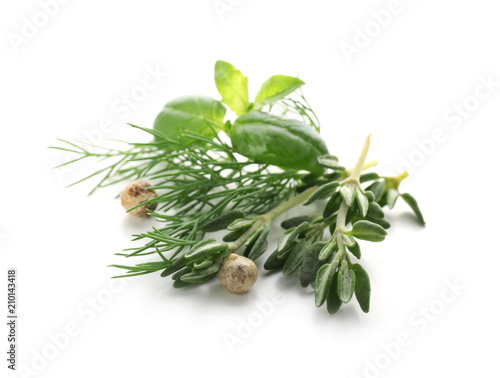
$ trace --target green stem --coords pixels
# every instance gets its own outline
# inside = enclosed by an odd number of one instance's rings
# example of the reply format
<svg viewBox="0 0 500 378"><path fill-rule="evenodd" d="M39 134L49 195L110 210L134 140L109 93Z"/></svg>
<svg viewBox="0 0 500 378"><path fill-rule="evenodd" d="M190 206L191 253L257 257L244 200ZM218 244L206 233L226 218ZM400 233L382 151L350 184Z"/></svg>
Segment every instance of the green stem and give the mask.
<svg viewBox="0 0 500 378"><path fill-rule="evenodd" d="M370 143L371 135L370 133L365 140L364 144L357 162L350 175L346 182L355 182L359 184L359 179L365 163L366 159L370 147Z"/></svg>
<svg viewBox="0 0 500 378"><path fill-rule="evenodd" d="M318 187L317 186L313 186L300 194L296 196L272 210L263 216L267 221L270 221L283 213L300 204L306 201L311 195Z"/></svg>
<svg viewBox="0 0 500 378"><path fill-rule="evenodd" d="M267 213L263 215L258 217L254 224L243 234L235 241L229 244L229 251L233 252L239 249L246 241L256 231L264 224L268 224L275 218L294 207L302 203L307 200L312 193L317 189L317 186L313 186L302 193L283 203Z"/></svg>
<svg viewBox="0 0 500 378"><path fill-rule="evenodd" d="M336 227L334 232L332 236L332 239L336 237L339 250L338 254L335 258L339 260L346 254L346 252L342 237L342 233L346 231L346 219L349 208L349 206L342 200L337 216ZM359 157L357 162L350 175L345 181L344 185L355 185L359 186L359 179L364 166L365 162L370 146L371 133L366 138Z"/></svg>

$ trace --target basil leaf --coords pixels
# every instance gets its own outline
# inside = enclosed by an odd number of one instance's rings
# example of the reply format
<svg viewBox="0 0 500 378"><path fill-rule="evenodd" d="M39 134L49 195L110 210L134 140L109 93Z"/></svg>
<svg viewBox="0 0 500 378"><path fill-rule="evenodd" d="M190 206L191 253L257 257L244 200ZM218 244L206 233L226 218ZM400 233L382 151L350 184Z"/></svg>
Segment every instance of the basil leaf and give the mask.
<svg viewBox="0 0 500 378"><path fill-rule="evenodd" d="M355 288L355 292L356 298L363 312L368 313L370 306L370 301L371 289L369 277L366 271L359 264L355 264L351 267L354 272L356 277Z"/></svg>
<svg viewBox="0 0 500 378"><path fill-rule="evenodd" d="M387 235L387 231L381 226L375 223L365 220L361 220L354 223L352 230L347 233L359 239L375 242L379 242L384 240L386 235Z"/></svg>
<svg viewBox="0 0 500 378"><path fill-rule="evenodd" d="M405 193L401 195L403 199L410 207L414 212L419 222L423 225L426 223L421 212L417 202L415 198L413 196L408 193Z"/></svg>
<svg viewBox="0 0 500 378"><path fill-rule="evenodd" d="M216 86L219 92L222 97L222 101L225 103L238 115L246 113L249 107L247 78L242 73L229 63L220 60L216 62L214 73Z"/></svg>
<svg viewBox="0 0 500 378"><path fill-rule="evenodd" d="M258 110L267 105L273 104L277 101L282 99L296 90L306 83L296 77L281 75L274 75L263 83L255 99L255 103L254 108Z"/></svg>
<svg viewBox="0 0 500 378"><path fill-rule="evenodd" d="M339 297L338 294L338 272L336 272L332 280L332 285L329 291L327 299L327 309L328 313L332 315L336 313L340 308L342 304L342 302Z"/></svg>
<svg viewBox="0 0 500 378"><path fill-rule="evenodd" d="M233 147L242 155L253 160L287 169L306 170L310 172L323 172L323 167L317 163L317 157L328 152L325 142L315 130L304 123L297 120L283 118L263 112L251 112L238 117L229 131L230 136Z"/></svg>
<svg viewBox="0 0 500 378"><path fill-rule="evenodd" d="M333 277L338 266L338 261L334 261L329 264L324 264L318 271L315 282L315 303L317 307L322 306L326 299L332 283Z"/></svg>
<svg viewBox="0 0 500 378"><path fill-rule="evenodd" d="M300 283L302 287L306 287L315 281L316 276L318 270L324 263L319 260L319 253L326 244L325 242L315 242L307 251L301 266L299 275L300 279Z"/></svg>
<svg viewBox="0 0 500 378"><path fill-rule="evenodd" d="M346 260L344 260L339 271L337 283L338 287L337 290L340 301L344 303L348 303L351 299L353 295L355 286L356 277L354 271L348 267L348 264Z"/></svg>
<svg viewBox="0 0 500 378"><path fill-rule="evenodd" d="M319 157L318 158L318 163L328 168L338 171L345 171L345 167L341 166L340 165L336 156L330 155L324 155Z"/></svg>
<svg viewBox="0 0 500 378"><path fill-rule="evenodd" d="M214 132L221 131L224 127L224 120L226 109L221 102L206 96L187 96L177 98L167 103L154 121L154 130L166 138L177 141L185 146L195 143L200 142L183 134L187 132L198 134L208 137L212 137Z"/></svg>
<svg viewBox="0 0 500 378"><path fill-rule="evenodd" d="M225 229L234 221L237 219L244 218L245 214L239 210L232 210L222 214L217 218L210 221L201 226L200 229L203 232L213 232Z"/></svg>
<svg viewBox="0 0 500 378"><path fill-rule="evenodd" d="M294 247L283 268L283 275L287 276L295 272L301 265L306 255L312 247L311 240L303 239Z"/></svg>

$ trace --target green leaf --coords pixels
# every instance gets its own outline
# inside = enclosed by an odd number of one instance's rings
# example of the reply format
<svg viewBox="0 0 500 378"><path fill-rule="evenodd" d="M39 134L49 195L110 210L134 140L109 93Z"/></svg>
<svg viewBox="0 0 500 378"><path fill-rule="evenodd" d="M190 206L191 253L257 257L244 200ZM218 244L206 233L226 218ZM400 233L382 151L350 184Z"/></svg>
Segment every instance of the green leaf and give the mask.
<svg viewBox="0 0 500 378"><path fill-rule="evenodd" d="M416 200L413 196L408 193L405 193L401 195L403 199L410 207L414 212L419 222L423 225L426 223Z"/></svg>
<svg viewBox="0 0 500 378"><path fill-rule="evenodd" d="M195 245L187 254L186 252L185 258L189 261L193 261L197 259L215 254L224 251L228 250L228 245L224 243L210 242L197 247Z"/></svg>
<svg viewBox="0 0 500 378"><path fill-rule="evenodd" d="M368 217L377 219L381 219L385 218L385 214L381 206L376 202L371 202L368 210L367 215Z"/></svg>
<svg viewBox="0 0 500 378"><path fill-rule="evenodd" d="M186 266L186 260L184 256L180 256L169 265L166 269L162 271L161 276L162 277L166 277L178 271Z"/></svg>
<svg viewBox="0 0 500 378"><path fill-rule="evenodd" d="M394 206L400 194L399 193L396 189L389 189L389 190L387 193L387 202L389 209L392 209Z"/></svg>
<svg viewBox="0 0 500 378"><path fill-rule="evenodd" d="M325 242L315 242L307 251L301 266L299 275L300 279L300 283L302 287L306 287L315 281L318 269L325 263L319 260L319 253L326 244Z"/></svg>
<svg viewBox="0 0 500 378"><path fill-rule="evenodd" d="M338 211L341 203L341 196L339 191L336 191L330 198L327 202L324 208L323 213L323 217L325 220L329 218L337 211Z"/></svg>
<svg viewBox="0 0 500 378"><path fill-rule="evenodd" d="M339 185L339 183L337 182L331 182L322 185L315 190L304 203L303 205L306 206L310 204L319 199L325 198L331 195L335 192Z"/></svg>
<svg viewBox="0 0 500 378"><path fill-rule="evenodd" d="M282 236L278 242L278 248L277 246L278 251L282 251L288 248L299 235L303 232L309 229L310 225L308 222L303 222L298 226L294 228L292 228L286 231Z"/></svg>
<svg viewBox="0 0 500 378"><path fill-rule="evenodd" d="M282 257L284 258L279 258L279 254L278 250L275 250L268 258L264 264L264 269L267 270L275 270L283 268L283 267L286 262L286 256Z"/></svg>
<svg viewBox="0 0 500 378"><path fill-rule="evenodd" d="M369 186L365 189L370 191L374 194L376 202L380 202L385 192L386 187L385 182L381 181L377 181Z"/></svg>
<svg viewBox="0 0 500 378"><path fill-rule="evenodd" d="M324 168L317 163L317 157L329 152L326 144L317 132L308 125L300 121L292 119L287 119L266 113L260 112L251 112L238 117L235 121L229 132L232 144L236 151L247 158L263 163L277 166L286 169L305 170L311 172L323 172Z"/></svg>
<svg viewBox="0 0 500 378"><path fill-rule="evenodd" d="M224 127L224 118L226 113L226 109L221 102L206 96L187 96L177 98L167 103L155 119L153 129L164 137L168 139L177 141L185 146L201 142L184 134L189 133L200 134L207 137L213 137L215 132L221 131ZM180 146L173 146L172 149L178 149Z"/></svg>
<svg viewBox="0 0 500 378"><path fill-rule="evenodd" d="M212 265L213 263L213 259L209 258L194 264L193 269L194 270L200 270L208 267Z"/></svg>
<svg viewBox="0 0 500 378"><path fill-rule="evenodd" d="M190 283L199 283L204 282L209 279L213 277L213 275L217 273L219 269L221 263L223 259L223 256L220 256L211 264L203 269L193 271L180 277L182 281Z"/></svg>
<svg viewBox="0 0 500 378"><path fill-rule="evenodd" d="M367 216L368 209L370 204L367 198L361 191L358 187L356 193L356 199L358 208L363 217Z"/></svg>
<svg viewBox="0 0 500 378"><path fill-rule="evenodd" d="M222 101L225 103L238 115L245 114L249 107L249 102L247 78L242 73L229 63L218 60L215 65L215 71L214 73L216 86L222 97Z"/></svg>
<svg viewBox="0 0 500 378"><path fill-rule="evenodd" d="M299 269L304 259L308 252L312 249L312 245L310 240L303 239L294 247L290 255L287 259L283 269L283 275L287 276L293 273L298 269Z"/></svg>
<svg viewBox="0 0 500 378"><path fill-rule="evenodd" d="M370 221L377 224L381 226L385 229L386 229L390 228L391 224L384 218L383 219L369 218Z"/></svg>
<svg viewBox="0 0 500 378"><path fill-rule="evenodd" d="M315 303L317 307L321 307L325 301L327 297L332 283L333 277L338 266L338 261L334 261L329 264L324 264L318 271L315 282Z"/></svg>
<svg viewBox="0 0 500 378"><path fill-rule="evenodd" d="M224 242L231 242L235 241L246 232L247 228L243 228L236 230L229 233L224 236L223 239Z"/></svg>
<svg viewBox="0 0 500 378"><path fill-rule="evenodd" d="M367 198L369 202L374 202L375 200L375 195L373 194L374 193L368 190L365 190L365 195Z"/></svg>
<svg viewBox="0 0 500 378"><path fill-rule="evenodd" d="M263 240L265 241L261 244L258 244L256 248L255 245L254 245L248 254L248 258L255 261L257 259L261 256L267 251L268 246L268 242L267 240Z"/></svg>
<svg viewBox="0 0 500 378"><path fill-rule="evenodd" d="M239 210L232 210L222 214L221 216L206 223L199 228L203 232L213 232L225 229L234 221L237 219L244 218L245 214Z"/></svg>
<svg viewBox="0 0 500 378"><path fill-rule="evenodd" d="M351 299L353 295L355 286L356 277L354 271L348 267L348 264L346 260L343 260L339 273L337 283L338 287L337 290L340 301L344 303L348 303Z"/></svg>
<svg viewBox="0 0 500 378"><path fill-rule="evenodd" d="M361 257L361 250L359 244L355 241L354 240L354 245L350 246L347 246L347 248L356 258L360 259Z"/></svg>
<svg viewBox="0 0 500 378"><path fill-rule="evenodd" d="M266 224L256 240L251 247L250 252L249 250L248 256L250 259L255 260L263 254L267 249L267 239L270 232L270 224Z"/></svg>
<svg viewBox="0 0 500 378"><path fill-rule="evenodd" d="M272 104L282 99L296 90L306 83L296 77L280 75L274 75L263 83L255 99L255 103L254 108L258 110L267 105Z"/></svg>
<svg viewBox="0 0 500 378"><path fill-rule="evenodd" d="M380 178L380 176L376 173L372 172L370 173L362 174L360 177L360 183L364 183L370 181L376 180Z"/></svg>
<svg viewBox="0 0 500 378"><path fill-rule="evenodd" d="M281 223L281 227L284 229L290 229L290 228L299 226L301 223L309 221L311 218L311 216L298 216L286 220Z"/></svg>
<svg viewBox="0 0 500 378"><path fill-rule="evenodd" d="M345 185L341 186L340 191L342 197L347 206L351 207L354 202L355 197L356 193L356 188L350 185Z"/></svg>
<svg viewBox="0 0 500 378"><path fill-rule="evenodd" d="M177 288L182 288L187 287L192 285L192 283L186 282L181 279L181 275L174 280L173 287L179 289Z"/></svg>
<svg viewBox="0 0 500 378"><path fill-rule="evenodd" d="M359 239L375 242L379 242L384 240L387 233L385 229L379 225L375 223L365 220L361 220L354 223L352 230L347 233Z"/></svg>
<svg viewBox="0 0 500 378"><path fill-rule="evenodd" d="M338 161L338 157L331 155L324 155L319 157L318 158L318 163L326 167L336 171L345 171L345 167L341 166Z"/></svg>
<svg viewBox="0 0 500 378"><path fill-rule="evenodd" d="M319 254L319 258L321 261L325 261L337 248L337 237L334 237L333 240L329 241L321 250Z"/></svg>
<svg viewBox="0 0 500 378"><path fill-rule="evenodd" d="M342 304L342 302L339 297L338 294L338 272L336 272L332 280L332 284L327 297L327 307L328 313L332 315L336 313L340 308Z"/></svg>
<svg viewBox="0 0 500 378"><path fill-rule="evenodd" d="M341 235L343 243L346 247L350 247L354 246L356 242L353 237L348 234L341 232Z"/></svg>
<svg viewBox="0 0 500 378"><path fill-rule="evenodd" d="M257 219L253 219L241 218L235 220L230 224L226 228L230 231L234 231L242 229L246 229L253 225Z"/></svg>
<svg viewBox="0 0 500 378"><path fill-rule="evenodd" d="M356 298L363 312L368 313L370 306L370 301L371 289L369 277L366 271L359 264L355 264L351 267L354 272L356 277L355 288L355 292Z"/></svg>

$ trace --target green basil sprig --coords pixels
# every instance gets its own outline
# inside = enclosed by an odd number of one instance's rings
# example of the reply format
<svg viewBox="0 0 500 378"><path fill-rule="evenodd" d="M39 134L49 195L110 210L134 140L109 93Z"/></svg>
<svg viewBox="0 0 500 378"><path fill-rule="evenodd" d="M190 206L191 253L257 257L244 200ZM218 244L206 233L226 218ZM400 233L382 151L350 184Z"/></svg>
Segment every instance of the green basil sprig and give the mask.
<svg viewBox="0 0 500 378"><path fill-rule="evenodd" d="M248 158L260 162L270 164L286 169L306 170L310 172L324 172L324 167L318 163L318 157L329 153L326 144L316 131L299 120L286 119L264 112L251 112L237 118L229 131L232 144L239 153Z"/></svg>

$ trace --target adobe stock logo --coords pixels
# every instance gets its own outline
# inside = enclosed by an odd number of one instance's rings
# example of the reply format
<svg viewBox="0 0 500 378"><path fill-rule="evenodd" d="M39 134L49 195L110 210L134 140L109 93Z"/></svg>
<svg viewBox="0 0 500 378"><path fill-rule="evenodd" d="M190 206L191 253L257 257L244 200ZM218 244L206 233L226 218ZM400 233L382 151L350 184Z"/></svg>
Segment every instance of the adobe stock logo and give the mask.
<svg viewBox="0 0 500 378"><path fill-rule="evenodd" d="M380 344L380 350L370 358L365 358L361 368L362 374L351 374L349 378L379 378L397 360L402 357L409 347L416 343L423 333L434 323L438 321L443 314L449 311L449 307L460 297L467 288L458 279L450 280L447 279L443 281L444 286L440 291L439 295L434 298L424 305L419 306L408 318L408 328L401 331L392 339Z"/></svg>
<svg viewBox="0 0 500 378"><path fill-rule="evenodd" d="M269 299L254 302L254 310L248 314L247 318L239 318L234 332L224 332L222 337L230 353L235 353L235 347L242 344L252 336L256 330L258 328L269 318L275 313L276 307L285 302L285 298L283 294L275 291L271 291Z"/></svg>
<svg viewBox="0 0 500 378"><path fill-rule="evenodd" d="M33 13L28 17L22 17L19 32L11 32L7 33L7 37L15 53L20 51L21 46L26 45L37 36L39 35L43 28L44 28L48 25L50 21L58 15L62 5L69 3L69 0L40 0L38 3L39 9Z"/></svg>
<svg viewBox="0 0 500 378"><path fill-rule="evenodd" d="M398 172L406 171L411 174L416 170L416 168L421 166L435 153L439 146L449 140L450 133L458 130L480 109L483 104L494 96L500 86L500 82L495 79L493 73L486 76L479 76L474 91L449 107L443 112L442 118L447 127L442 126L433 128L427 138L414 140L416 147L410 151L407 155L398 157L399 163Z"/></svg>
<svg viewBox="0 0 500 378"><path fill-rule="evenodd" d="M224 21L226 16L225 17L226 13L233 13L238 6L242 4L243 0L217 0L213 1L212 6L221 21Z"/></svg>
<svg viewBox="0 0 500 378"><path fill-rule="evenodd" d="M352 43L344 41L340 42L339 46L347 62L351 63L353 55L360 55L364 49L370 45L384 30L390 26L395 16L402 13L404 9L404 6L400 0L390 0L387 5L386 8L378 11L374 10L370 11L370 19L363 26L354 28L354 34L352 37Z"/></svg>

